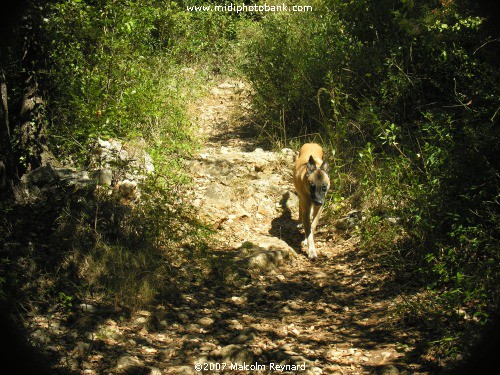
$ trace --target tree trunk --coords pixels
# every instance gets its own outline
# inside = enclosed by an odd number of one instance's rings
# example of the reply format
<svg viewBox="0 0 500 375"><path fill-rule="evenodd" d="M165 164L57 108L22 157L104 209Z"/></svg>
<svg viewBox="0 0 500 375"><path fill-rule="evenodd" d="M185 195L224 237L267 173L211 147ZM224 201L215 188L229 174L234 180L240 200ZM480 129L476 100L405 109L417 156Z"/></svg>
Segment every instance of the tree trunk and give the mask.
<svg viewBox="0 0 500 375"><path fill-rule="evenodd" d="M24 93L21 105L20 118L20 140L23 162L26 173L43 165L42 155L46 149L45 124L45 118L44 103L40 95L34 74L27 78L25 85Z"/></svg>
<svg viewBox="0 0 500 375"><path fill-rule="evenodd" d="M36 42L37 34L34 26L40 17L36 17L41 8L43 1L37 1L35 5L27 0L20 0L4 11L5 19L0 24L0 87L0 195L12 194L19 180L20 166L30 170L41 165L41 154L43 150L44 139L44 112L43 103L37 94L34 66L38 63L38 46ZM20 85L19 80L12 77L8 77L9 67L27 72L27 76L22 103L14 103L16 107L21 104L22 109L20 115L15 110L17 116L12 116L12 102L8 98L8 88L12 85ZM13 149L13 137L19 140L19 148ZM12 78L8 85L7 78ZM20 60L18 56L24 56Z"/></svg>
<svg viewBox="0 0 500 375"><path fill-rule="evenodd" d="M7 87L3 65L0 65L0 196L8 195L11 194L14 183L17 179L17 170L12 151L10 132L9 115L8 106ZM2 60L0 60L0 64L2 64Z"/></svg>

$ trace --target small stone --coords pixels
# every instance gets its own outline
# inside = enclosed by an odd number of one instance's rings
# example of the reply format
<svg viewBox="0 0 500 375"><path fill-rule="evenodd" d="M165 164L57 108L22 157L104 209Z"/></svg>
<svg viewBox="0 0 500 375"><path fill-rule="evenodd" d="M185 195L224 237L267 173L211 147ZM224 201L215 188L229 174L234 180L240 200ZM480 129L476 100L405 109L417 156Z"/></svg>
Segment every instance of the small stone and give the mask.
<svg viewBox="0 0 500 375"><path fill-rule="evenodd" d="M215 320L209 317L203 317L198 320L198 323L203 326L209 326L213 324Z"/></svg>
<svg viewBox="0 0 500 375"><path fill-rule="evenodd" d="M253 332L243 332L231 340L232 343L237 344L249 343L255 340L256 336Z"/></svg>
<svg viewBox="0 0 500 375"><path fill-rule="evenodd" d="M100 185L111 186L113 177L113 172L112 170L108 168L103 168L105 169L100 169L96 171L95 172L94 177L98 182Z"/></svg>
<svg viewBox="0 0 500 375"><path fill-rule="evenodd" d="M377 372L380 375L399 375L400 373L396 366L392 365L385 365L381 367L380 367Z"/></svg>
<svg viewBox="0 0 500 375"><path fill-rule="evenodd" d="M87 352L90 350L90 345L89 343L81 342L77 342L75 350L80 356L82 356Z"/></svg>
<svg viewBox="0 0 500 375"><path fill-rule="evenodd" d="M217 346L213 343L209 342L206 342L202 344L199 349L201 350L199 351L210 351L214 350Z"/></svg>
<svg viewBox="0 0 500 375"><path fill-rule="evenodd" d="M77 370L79 367L79 363L77 358L67 358L63 357L62 359L61 357L61 361L64 361L64 363L67 363L68 367L73 370Z"/></svg>
<svg viewBox="0 0 500 375"><path fill-rule="evenodd" d="M238 363L251 363L255 361L255 359L253 353L249 350L245 348L242 349L233 354L231 358L233 362Z"/></svg>
<svg viewBox="0 0 500 375"><path fill-rule="evenodd" d="M228 89L235 88L236 86L236 85L231 83L225 82L220 84L219 83L218 88L224 89Z"/></svg>
<svg viewBox="0 0 500 375"><path fill-rule="evenodd" d="M319 278L328 278L328 276L325 272L321 271L318 271L314 273L314 277Z"/></svg>
<svg viewBox="0 0 500 375"><path fill-rule="evenodd" d="M143 364L142 364L140 360L136 357L126 355L121 357L120 357L117 362L116 371L121 374L126 374L130 372L130 370L138 367L142 367Z"/></svg>
<svg viewBox="0 0 500 375"><path fill-rule="evenodd" d="M200 332L201 328L201 326L197 324L193 323L188 325L186 326L188 327L186 327L188 331L195 332Z"/></svg>
<svg viewBox="0 0 500 375"><path fill-rule="evenodd" d="M96 333L97 337L102 337L118 341L123 339L124 335L121 333L117 327L109 326L104 326Z"/></svg>
<svg viewBox="0 0 500 375"><path fill-rule="evenodd" d="M248 298L245 296L234 296L232 297L231 298L232 302L237 305L240 306L244 305L248 302Z"/></svg>
<svg viewBox="0 0 500 375"><path fill-rule="evenodd" d="M175 374L180 375L196 375L199 373L193 368L195 367L187 366L181 366L175 370Z"/></svg>
<svg viewBox="0 0 500 375"><path fill-rule="evenodd" d="M386 220L390 223L396 225L400 224L401 222L401 218L399 217L388 217Z"/></svg>
<svg viewBox="0 0 500 375"><path fill-rule="evenodd" d="M50 342L50 338L41 330L36 330L32 335L38 342L46 344L46 343Z"/></svg>
<svg viewBox="0 0 500 375"><path fill-rule="evenodd" d="M232 330L242 330L244 328L243 324L238 321L239 320L233 319L235 320L231 320L229 326Z"/></svg>
<svg viewBox="0 0 500 375"><path fill-rule="evenodd" d="M220 352L220 356L224 359L230 359L232 355L242 348L239 345L231 344L221 348Z"/></svg>
<svg viewBox="0 0 500 375"><path fill-rule="evenodd" d="M83 303L79 305L78 308L84 312L90 313L94 313L97 310L95 306L88 304Z"/></svg>
<svg viewBox="0 0 500 375"><path fill-rule="evenodd" d="M186 322L190 320L189 315L183 312L179 312L178 314L178 318L183 322L185 323Z"/></svg>
<svg viewBox="0 0 500 375"><path fill-rule="evenodd" d="M150 366L149 369L150 370L149 375L162 375L162 374L161 370L155 367Z"/></svg>
<svg viewBox="0 0 500 375"><path fill-rule="evenodd" d="M258 207L257 212L262 215L267 216L265 215L270 215L272 212L272 207L271 203L267 202L263 202L258 205Z"/></svg>

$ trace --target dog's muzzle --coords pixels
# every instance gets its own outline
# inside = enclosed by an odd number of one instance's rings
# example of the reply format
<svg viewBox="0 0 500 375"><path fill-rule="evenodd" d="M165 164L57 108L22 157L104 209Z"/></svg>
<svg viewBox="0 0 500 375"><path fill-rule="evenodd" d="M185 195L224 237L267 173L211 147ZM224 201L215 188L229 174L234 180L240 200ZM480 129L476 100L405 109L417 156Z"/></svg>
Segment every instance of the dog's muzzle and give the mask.
<svg viewBox="0 0 500 375"><path fill-rule="evenodd" d="M313 204L316 206L322 206L324 204L324 200L313 200Z"/></svg>

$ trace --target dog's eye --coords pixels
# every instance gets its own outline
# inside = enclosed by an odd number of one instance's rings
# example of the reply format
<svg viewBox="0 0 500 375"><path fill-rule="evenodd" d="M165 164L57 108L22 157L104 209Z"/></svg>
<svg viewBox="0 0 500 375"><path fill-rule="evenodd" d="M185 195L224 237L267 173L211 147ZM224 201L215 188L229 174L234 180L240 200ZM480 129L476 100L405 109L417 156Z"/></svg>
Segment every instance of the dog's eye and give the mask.
<svg viewBox="0 0 500 375"><path fill-rule="evenodd" d="M325 192L327 191L327 186L325 185L322 186L322 191Z"/></svg>
<svg viewBox="0 0 500 375"><path fill-rule="evenodd" d="M311 190L315 190L316 188L316 184L311 184L310 187L311 185Z"/></svg>

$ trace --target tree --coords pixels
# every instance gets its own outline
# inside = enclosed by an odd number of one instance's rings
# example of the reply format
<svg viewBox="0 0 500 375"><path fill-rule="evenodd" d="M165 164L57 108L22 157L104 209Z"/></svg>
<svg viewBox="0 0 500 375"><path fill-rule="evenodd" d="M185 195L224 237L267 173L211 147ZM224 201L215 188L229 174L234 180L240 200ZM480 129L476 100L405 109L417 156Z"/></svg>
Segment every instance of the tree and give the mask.
<svg viewBox="0 0 500 375"><path fill-rule="evenodd" d="M42 155L46 149L44 138L43 104L37 83L38 47L35 30L43 8L43 1L31 3L27 1L21 1L8 10L5 18L6 22L2 22L0 32L4 37L0 42L0 194L5 195L11 193L19 178L19 159L23 160L22 169L27 172L42 165ZM12 87L23 88L17 92L24 92L20 104L11 98L9 91ZM19 156L13 148L13 134L19 134ZM21 109L12 110L17 107Z"/></svg>
<svg viewBox="0 0 500 375"><path fill-rule="evenodd" d="M17 169L12 150L10 125L9 116L9 108L8 93L6 75L6 68L9 50L13 40L15 26L21 19L22 10L26 4L23 0L14 6L9 8L8 14L4 18L5 22L0 23L0 35L5 36L0 41L0 195L4 195L12 191L13 182L17 179Z"/></svg>

